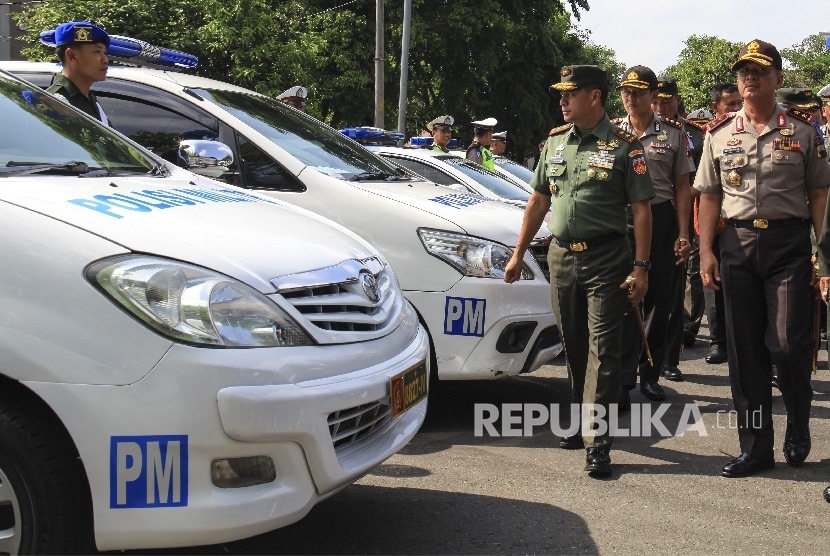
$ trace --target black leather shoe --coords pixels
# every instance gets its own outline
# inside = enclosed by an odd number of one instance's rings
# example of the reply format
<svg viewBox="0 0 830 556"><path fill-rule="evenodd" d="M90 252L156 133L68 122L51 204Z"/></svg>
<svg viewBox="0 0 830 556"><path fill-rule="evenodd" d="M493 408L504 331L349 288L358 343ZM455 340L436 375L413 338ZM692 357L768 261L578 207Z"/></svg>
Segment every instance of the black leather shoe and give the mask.
<svg viewBox="0 0 830 556"><path fill-rule="evenodd" d="M609 447L593 447L586 450L586 462L585 471L599 475L606 475L612 472L611 464L610 449Z"/></svg>
<svg viewBox="0 0 830 556"><path fill-rule="evenodd" d="M631 410L630 388L626 386L621 386L618 401L618 413L626 412Z"/></svg>
<svg viewBox="0 0 830 556"><path fill-rule="evenodd" d="M681 372L678 367L670 365L664 365L661 369L661 376L667 380L678 382L683 381L683 376Z"/></svg>
<svg viewBox="0 0 830 556"><path fill-rule="evenodd" d="M688 329L683 329L683 343L684 347L689 347L693 346L696 341L696 333Z"/></svg>
<svg viewBox="0 0 830 556"><path fill-rule="evenodd" d="M721 475L725 477L744 477L752 475L758 472L774 468L775 464L773 456L765 458L756 458L747 453L742 453L740 456L734 459L724 466Z"/></svg>
<svg viewBox="0 0 830 556"><path fill-rule="evenodd" d="M728 355L726 349L716 344L711 347L708 353L705 357L705 361L709 364L720 364L726 362L728 359Z"/></svg>
<svg viewBox="0 0 830 556"><path fill-rule="evenodd" d="M577 449L584 449L583 437L579 431L574 435L566 437L561 438L559 444L560 448L572 450Z"/></svg>
<svg viewBox="0 0 830 556"><path fill-rule="evenodd" d="M651 383L640 383L640 390L643 395L648 399L654 401L661 401L665 399L665 393L661 386L657 382Z"/></svg>
<svg viewBox="0 0 830 556"><path fill-rule="evenodd" d="M788 422L783 446L783 450L785 459L790 466L799 466L805 461L811 450L811 440L809 428L797 430Z"/></svg>
<svg viewBox="0 0 830 556"><path fill-rule="evenodd" d="M829 504L830 502L830 486L829 486L827 487L826 487L823 493L825 499Z"/></svg>

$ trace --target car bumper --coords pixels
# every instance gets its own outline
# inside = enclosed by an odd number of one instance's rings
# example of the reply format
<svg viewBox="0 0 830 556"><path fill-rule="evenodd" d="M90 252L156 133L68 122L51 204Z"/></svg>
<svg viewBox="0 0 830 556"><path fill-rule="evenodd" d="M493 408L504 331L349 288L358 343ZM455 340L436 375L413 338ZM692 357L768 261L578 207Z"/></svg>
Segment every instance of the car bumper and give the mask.
<svg viewBox="0 0 830 556"><path fill-rule="evenodd" d="M338 374L316 370L311 376L330 375L289 384L271 384L287 363L273 350L214 350L175 345L143 380L128 386L107 386L25 383L54 409L71 433L85 466L93 499L96 542L100 550L173 547L226 542L266 532L298 521L319 501L356 480L399 450L414 436L426 417L426 398L395 419L384 420L357 442L335 450L327 419L331 414L372 403L389 404L391 377L424 361L430 364L429 339L421 326L413 337L409 331L405 348L384 359L379 351L400 341L394 337L356 344L292 349L325 351L326 357L308 364L351 368L351 360L363 353L364 362L376 364ZM116 445L165 441L166 435L180 439L186 450L177 448L175 460L162 448L153 476L180 482L178 491L164 487L166 503L161 505L161 482L152 507L136 507L115 495L146 480L146 470L153 468L149 455L135 483L126 483L122 471L136 460L122 459ZM210 478L213 460L248 456L270 456L276 468L276 479L269 483L239 488L218 488ZM170 469L178 463L184 468L178 475Z"/></svg>

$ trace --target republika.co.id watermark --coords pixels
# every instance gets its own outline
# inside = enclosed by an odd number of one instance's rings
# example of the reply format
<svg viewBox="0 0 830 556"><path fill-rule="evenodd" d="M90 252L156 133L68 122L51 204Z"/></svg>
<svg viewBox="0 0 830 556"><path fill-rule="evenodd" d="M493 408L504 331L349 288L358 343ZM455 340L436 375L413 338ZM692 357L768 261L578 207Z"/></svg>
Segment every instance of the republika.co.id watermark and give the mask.
<svg viewBox="0 0 830 556"><path fill-rule="evenodd" d="M684 404L681 414L673 428L666 421L666 413L672 404L666 403L656 406L652 404L631 404L628 425L620 425L620 414L617 404L610 404L607 409L603 405L585 404L571 404L567 429L560 423L560 404L547 405L531 403L508 403L498 406L491 404L474 404L474 436L510 437L532 436L534 428L549 425L552 433L560 437L571 436L582 430L583 435L603 435L607 433L615 437L684 436L685 432L695 432L700 436L709 436L699 408L695 403ZM738 412L721 410L716 413L716 428L738 428ZM747 420L760 427L761 415L759 410L749 415ZM500 427L495 426L500 419Z"/></svg>

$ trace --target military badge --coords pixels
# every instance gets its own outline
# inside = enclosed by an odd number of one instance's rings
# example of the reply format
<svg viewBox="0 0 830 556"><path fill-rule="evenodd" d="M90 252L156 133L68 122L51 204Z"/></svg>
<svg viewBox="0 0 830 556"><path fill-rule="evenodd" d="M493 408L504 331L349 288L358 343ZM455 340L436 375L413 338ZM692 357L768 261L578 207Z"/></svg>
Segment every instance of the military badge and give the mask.
<svg viewBox="0 0 830 556"><path fill-rule="evenodd" d="M636 173L643 176L646 172L647 166L644 157L640 156L641 157L634 158L632 162L633 168Z"/></svg>
<svg viewBox="0 0 830 556"><path fill-rule="evenodd" d="M656 132L660 132L661 130L661 126L659 121L655 119L654 124L654 131Z"/></svg>
<svg viewBox="0 0 830 556"><path fill-rule="evenodd" d="M606 145L610 148L609 149L613 150L619 148L620 144L617 140L612 140Z"/></svg>
<svg viewBox="0 0 830 556"><path fill-rule="evenodd" d="M633 158L639 155L643 155L644 153L644 151L640 149L635 149L637 150L633 150L627 155L632 158Z"/></svg>
<svg viewBox="0 0 830 556"><path fill-rule="evenodd" d="M790 136L785 136L787 137L773 139L772 144L772 151L793 151L800 150L800 141L796 141L792 140Z"/></svg>
<svg viewBox="0 0 830 556"><path fill-rule="evenodd" d="M731 139L725 143L729 146L732 146L739 145L742 143L741 139L740 139L735 138Z"/></svg>
<svg viewBox="0 0 830 556"><path fill-rule="evenodd" d="M800 120L806 123L811 123L813 119L811 114L792 107L787 110L787 114L792 116L799 120Z"/></svg>
<svg viewBox="0 0 830 556"><path fill-rule="evenodd" d="M665 131L657 135L657 137L656 137L658 141L665 141L668 139L668 135Z"/></svg>
<svg viewBox="0 0 830 556"><path fill-rule="evenodd" d="M626 142L630 144L634 142L638 138L632 134L627 132L619 127L615 127L617 128L612 129L612 133Z"/></svg>
<svg viewBox="0 0 830 556"><path fill-rule="evenodd" d="M92 42L91 33L92 29L90 27L76 26L74 28L74 42Z"/></svg>
<svg viewBox="0 0 830 556"><path fill-rule="evenodd" d="M556 152L559 152L564 151L565 147L565 145L564 144L560 144L555 148Z"/></svg>
<svg viewBox="0 0 830 556"><path fill-rule="evenodd" d="M777 118L777 127L786 127L787 125L786 115L784 114L779 114Z"/></svg>
<svg viewBox="0 0 830 556"><path fill-rule="evenodd" d="M726 155L731 154L741 153L743 152L743 148L738 146L739 147L731 147L723 149L723 150L722 154Z"/></svg>
<svg viewBox="0 0 830 556"><path fill-rule="evenodd" d="M550 190L552 195L557 195L558 193L558 187L556 183L555 184L555 180L551 179L549 184Z"/></svg>
<svg viewBox="0 0 830 556"><path fill-rule="evenodd" d="M741 156L740 156L736 158L735 163L739 165L743 165L744 163L744 158Z"/></svg>
<svg viewBox="0 0 830 556"><path fill-rule="evenodd" d="M567 76L571 75L572 72L571 72L570 68L565 67L560 71L560 75L563 76Z"/></svg>
<svg viewBox="0 0 830 556"><path fill-rule="evenodd" d="M743 132L744 130L744 121L742 116L737 116L735 124L735 128L736 132Z"/></svg>
<svg viewBox="0 0 830 556"><path fill-rule="evenodd" d="M597 174L596 170L592 169L589 169L587 173L587 177L593 179Z"/></svg>
<svg viewBox="0 0 830 556"><path fill-rule="evenodd" d="M604 171L599 174L599 178L603 180L607 180L609 176L610 175L606 172Z"/></svg>
<svg viewBox="0 0 830 556"><path fill-rule="evenodd" d="M728 173L727 177L730 183L734 187L738 187L741 183L741 175L734 170L732 170Z"/></svg>
<svg viewBox="0 0 830 556"><path fill-rule="evenodd" d="M635 72L633 71L629 73L627 77L627 80L638 80L639 78L638 74Z"/></svg>
<svg viewBox="0 0 830 556"><path fill-rule="evenodd" d="M795 126L791 123L788 127L781 129L780 129L779 133L783 136L790 136L794 135L795 130Z"/></svg>

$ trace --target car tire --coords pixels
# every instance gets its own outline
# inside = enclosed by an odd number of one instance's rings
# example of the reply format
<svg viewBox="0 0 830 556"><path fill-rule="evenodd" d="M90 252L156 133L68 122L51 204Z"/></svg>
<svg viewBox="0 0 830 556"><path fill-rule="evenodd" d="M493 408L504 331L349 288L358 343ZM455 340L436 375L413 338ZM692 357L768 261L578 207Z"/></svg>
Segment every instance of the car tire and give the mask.
<svg viewBox="0 0 830 556"><path fill-rule="evenodd" d="M28 404L25 410L19 404L0 398L0 554L88 554L95 551L92 530L92 519L88 488L83 473L83 468L74 446L55 419L34 414L43 412L43 407Z"/></svg>

